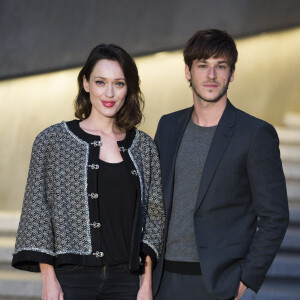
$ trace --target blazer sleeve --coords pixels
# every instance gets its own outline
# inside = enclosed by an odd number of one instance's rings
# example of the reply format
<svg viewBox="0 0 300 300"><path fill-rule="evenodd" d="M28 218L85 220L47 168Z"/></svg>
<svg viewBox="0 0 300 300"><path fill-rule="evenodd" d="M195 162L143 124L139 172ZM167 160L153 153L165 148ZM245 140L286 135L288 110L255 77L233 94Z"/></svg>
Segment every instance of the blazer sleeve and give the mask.
<svg viewBox="0 0 300 300"><path fill-rule="evenodd" d="M149 255L151 259L154 267L160 256L162 250L163 238L163 234L165 221L165 217L163 200L161 180L161 175L159 159L156 147L153 141L151 140L150 148L151 147L150 171L149 188L147 205L146 210L143 215L144 215L144 227L142 237L142 243L141 250L145 255Z"/></svg>
<svg viewBox="0 0 300 300"><path fill-rule="evenodd" d="M162 117L159 121L155 135L154 140L155 143L159 154L160 152L160 131L162 119Z"/></svg>
<svg viewBox="0 0 300 300"><path fill-rule="evenodd" d="M267 272L280 246L288 226L289 216L286 186L280 155L278 137L274 127L269 124L265 123L257 128L252 138L247 160L247 170L252 196L253 206L258 217L258 225L250 246L249 251L242 265L241 281L257 293L263 282Z"/></svg>
<svg viewBox="0 0 300 300"><path fill-rule="evenodd" d="M51 213L50 206L47 200L46 181L47 171L49 172L52 166L47 166L46 157L47 140L44 133L41 133L35 140L33 146L29 170L25 192L21 216L18 229L14 253L13 256L12 266L18 269L36 272L40 271L39 266L40 262L54 265L54 242L51 218Z"/></svg>

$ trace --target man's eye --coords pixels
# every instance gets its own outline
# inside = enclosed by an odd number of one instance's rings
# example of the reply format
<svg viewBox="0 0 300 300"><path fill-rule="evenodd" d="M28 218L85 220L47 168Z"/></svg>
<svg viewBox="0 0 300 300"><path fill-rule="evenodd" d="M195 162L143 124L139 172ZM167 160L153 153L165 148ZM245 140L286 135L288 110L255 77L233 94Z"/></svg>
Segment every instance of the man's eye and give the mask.
<svg viewBox="0 0 300 300"><path fill-rule="evenodd" d="M225 66L221 65L219 65L218 68L221 69L225 69Z"/></svg>
<svg viewBox="0 0 300 300"><path fill-rule="evenodd" d="M206 68L206 65L200 65L197 67L204 69Z"/></svg>

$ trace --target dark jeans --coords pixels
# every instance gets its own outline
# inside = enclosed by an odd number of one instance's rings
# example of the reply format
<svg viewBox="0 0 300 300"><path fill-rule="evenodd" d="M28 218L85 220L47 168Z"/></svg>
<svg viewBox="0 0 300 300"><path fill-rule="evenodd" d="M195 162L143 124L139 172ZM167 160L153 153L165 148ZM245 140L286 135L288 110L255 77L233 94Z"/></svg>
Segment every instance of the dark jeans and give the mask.
<svg viewBox="0 0 300 300"><path fill-rule="evenodd" d="M119 300L136 300L137 293L139 289L139 275L134 273L129 273L127 265L122 265L107 267L86 267L74 265L64 265L66 266L61 266L55 269L56 275L64 294L64 300Z"/></svg>
<svg viewBox="0 0 300 300"><path fill-rule="evenodd" d="M154 299L157 300L198 300L196 299L203 300L217 300L215 297L209 294L204 285L202 275L189 275L173 273L165 271L164 270L161 284L158 293Z"/></svg>

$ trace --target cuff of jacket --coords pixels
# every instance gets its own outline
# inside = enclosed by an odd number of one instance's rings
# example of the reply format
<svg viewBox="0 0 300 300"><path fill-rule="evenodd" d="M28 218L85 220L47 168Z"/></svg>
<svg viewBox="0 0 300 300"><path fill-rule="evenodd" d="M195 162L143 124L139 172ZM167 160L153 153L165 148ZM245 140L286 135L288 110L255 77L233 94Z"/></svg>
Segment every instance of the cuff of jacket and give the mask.
<svg viewBox="0 0 300 300"><path fill-rule="evenodd" d="M44 253L33 251L29 251L25 250L27 251L21 251L16 254L13 255L12 266L17 269L22 270L33 272L40 272L39 262L40 263L45 263L54 266L55 262L55 257L52 256Z"/></svg>
<svg viewBox="0 0 300 300"><path fill-rule="evenodd" d="M248 278L242 273L240 281L248 288L255 292L255 293L259 293L258 292L260 288L262 286L256 283L258 282L252 282L254 281L250 279L252 278Z"/></svg>
<svg viewBox="0 0 300 300"><path fill-rule="evenodd" d="M144 265L145 259L148 255L151 259L152 263L152 268L153 270L157 263L157 257L155 252L149 245L142 243L141 245L141 249L140 250L141 254L140 254Z"/></svg>

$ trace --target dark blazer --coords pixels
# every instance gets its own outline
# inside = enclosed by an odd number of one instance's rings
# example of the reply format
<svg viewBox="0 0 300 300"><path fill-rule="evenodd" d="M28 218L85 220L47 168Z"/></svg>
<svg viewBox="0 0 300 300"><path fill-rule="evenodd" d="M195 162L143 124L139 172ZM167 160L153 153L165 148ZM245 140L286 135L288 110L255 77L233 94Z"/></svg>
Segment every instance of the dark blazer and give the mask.
<svg viewBox="0 0 300 300"><path fill-rule="evenodd" d="M209 151L201 180L193 218L195 230L197 250L204 282L208 291L219 299L227 299L235 296L240 280L257 293L261 285L281 243L288 225L289 217L286 187L280 156L278 136L273 126L265 122L236 109L228 100L227 105L218 125ZM165 242L170 218L173 194L174 172L176 157L183 134L192 112L193 108L189 108L162 117L159 123L155 139L160 154L163 189L166 213L166 225ZM164 245L163 253L153 275L153 289L155 295L158 291L162 276L165 249Z"/></svg>

